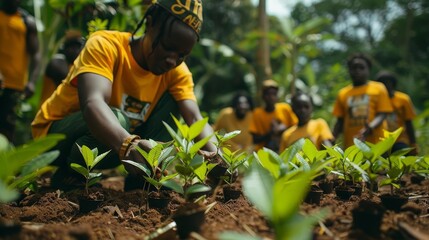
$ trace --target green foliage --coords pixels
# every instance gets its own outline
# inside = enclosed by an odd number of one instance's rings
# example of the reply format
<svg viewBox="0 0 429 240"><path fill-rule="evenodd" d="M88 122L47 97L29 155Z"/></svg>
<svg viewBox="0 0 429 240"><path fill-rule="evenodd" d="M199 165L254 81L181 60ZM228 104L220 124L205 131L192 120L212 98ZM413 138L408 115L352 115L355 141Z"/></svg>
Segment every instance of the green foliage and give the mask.
<svg viewBox="0 0 429 240"><path fill-rule="evenodd" d="M59 153L58 151L52 151L45 153L44 152L55 146L60 140L64 139L64 135L56 134L52 134L45 137L37 139L16 148L9 146L0 150L0 165L2 166L0 170L0 202L9 202L15 200L19 195L18 190L22 190L31 184L37 177L46 172L52 170L48 165L58 157Z"/></svg>
<svg viewBox="0 0 429 240"><path fill-rule="evenodd" d="M81 146L77 145L83 157L85 162L85 166L75 163L71 163L70 166L71 168L80 174L86 179L85 186L86 193L89 194L88 190L90 186L91 186L98 182L101 178L102 173L96 173L92 172L92 171L99 162L104 159L104 158L110 151L110 150L106 152L99 155L98 154L98 148L90 149L85 145Z"/></svg>
<svg viewBox="0 0 429 240"><path fill-rule="evenodd" d="M264 168L255 161L251 167L250 172L244 177L243 184L244 193L249 200L262 212L273 225L276 235L276 239L311 239L312 234L313 225L326 216L327 212L323 210L310 216L302 216L299 212L299 206L310 188L311 180L317 172L317 170L289 172L281 177L276 179ZM227 234L221 236L229 237ZM224 240L229 238L220 238Z"/></svg>
<svg viewBox="0 0 429 240"><path fill-rule="evenodd" d="M177 151L177 156L178 162L175 166L175 168L178 173L184 180L186 185L191 185L196 178L200 182L204 182L208 173L215 165L207 162L198 152L208 143L212 136L211 135L199 140L196 139L201 133L208 122L208 118L204 118L194 123L190 126L182 123L172 115L178 130L177 134L167 123L163 122L172 138Z"/></svg>
<svg viewBox="0 0 429 240"><path fill-rule="evenodd" d="M152 140L149 140L152 146L149 153L137 146L136 148L146 161L147 164L143 163L139 163L134 161L128 160L122 160L140 169L143 173L143 177L159 191L162 186L164 182L168 181L175 177L178 173L170 174L165 174L169 166L175 158L175 154L176 154L174 146L170 143L162 144L164 143L158 143Z"/></svg>
<svg viewBox="0 0 429 240"><path fill-rule="evenodd" d="M224 178L224 181L228 183L229 184L233 183L233 180L234 174L239 167L242 166L249 160L250 156L245 152L241 152L238 150L233 152L229 149L225 147L223 149L222 147L222 152L220 155L223 161L228 164L227 172L229 173L229 177Z"/></svg>

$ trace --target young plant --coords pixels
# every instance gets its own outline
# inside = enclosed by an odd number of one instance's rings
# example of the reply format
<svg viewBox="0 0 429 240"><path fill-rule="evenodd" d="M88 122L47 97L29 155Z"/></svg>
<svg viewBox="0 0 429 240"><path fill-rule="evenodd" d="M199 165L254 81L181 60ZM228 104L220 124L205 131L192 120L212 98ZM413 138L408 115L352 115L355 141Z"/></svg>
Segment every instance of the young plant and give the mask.
<svg viewBox="0 0 429 240"><path fill-rule="evenodd" d="M228 176L224 177L224 181L228 184L232 184L234 181L234 174L238 169L239 167L244 165L250 157L244 152L239 152L239 150L233 152L229 149L225 147L222 150L221 157L226 164L227 162L228 168L227 167Z"/></svg>
<svg viewBox="0 0 429 240"><path fill-rule="evenodd" d="M21 146L15 148L5 141L3 141L0 153L0 180L0 202L6 203L16 200L19 196L19 192L35 181L35 179L44 173L53 170L48 165L54 161L59 156L59 151L44 152L55 146L60 141L66 137L61 134L50 134L45 137L34 140Z"/></svg>
<svg viewBox="0 0 429 240"><path fill-rule="evenodd" d="M235 131L229 132L224 134L218 133L220 132L215 132L216 140L217 138L217 143L215 143L215 144L217 148L217 154L219 155L222 147L228 147L227 141L235 137L241 133L240 129Z"/></svg>
<svg viewBox="0 0 429 240"><path fill-rule="evenodd" d="M363 180L368 181L368 175L365 170L369 166L364 160L364 158L362 153L355 145L348 147L344 152L340 147L336 146L331 147L326 149L329 155L333 158L335 163L334 168L331 172L339 176L344 179L343 185L346 181L350 181L354 184L357 180L359 181Z"/></svg>
<svg viewBox="0 0 429 240"><path fill-rule="evenodd" d="M212 135L211 135L199 140L196 139L201 133L208 122L208 118L201 119L190 126L183 124L176 118L172 115L178 130L177 134L167 123L163 122L173 140L175 148L176 146L178 163L175 165L175 169L184 181L185 188L191 186L196 179L199 183L204 183L208 173L216 164L208 163L199 152L209 141L211 139Z"/></svg>
<svg viewBox="0 0 429 240"><path fill-rule="evenodd" d="M254 205L258 209L264 214L267 219L271 222L275 232L275 239L311 239L313 226L327 215L326 209L309 216L302 215L298 210L310 187L311 180L317 172L317 170L304 171L304 170L288 172L276 180L267 170L259 165L258 162L253 162L249 172L245 176L243 180L243 189L246 196ZM220 235L220 239L256 239L256 238L233 232L225 232Z"/></svg>
<svg viewBox="0 0 429 240"><path fill-rule="evenodd" d="M169 180L175 177L177 173L172 174L168 174L168 166L172 163L175 158L175 151L174 146L169 143L164 144L149 140L152 146L151 151L147 152L139 147L137 146L136 148L139 152L146 160L147 164L142 163L138 163L130 160L122 160L140 169L145 180L154 186L157 190L159 192L164 182Z"/></svg>
<svg viewBox="0 0 429 240"><path fill-rule="evenodd" d="M71 163L70 166L71 168L80 174L85 178L85 190L87 195L89 195L89 187L95 184L101 180L102 173L96 173L92 172L92 171L97 164L110 152L110 150L106 152L99 155L98 154L98 148L90 149L85 145L81 146L77 145L84 159L85 165L85 166L75 163Z"/></svg>

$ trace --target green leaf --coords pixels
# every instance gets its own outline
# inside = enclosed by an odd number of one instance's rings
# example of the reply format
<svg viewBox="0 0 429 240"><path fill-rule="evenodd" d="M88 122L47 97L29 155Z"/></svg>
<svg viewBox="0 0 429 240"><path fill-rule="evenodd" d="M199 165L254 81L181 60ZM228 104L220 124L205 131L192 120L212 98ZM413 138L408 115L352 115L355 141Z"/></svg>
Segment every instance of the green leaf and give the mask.
<svg viewBox="0 0 429 240"><path fill-rule="evenodd" d="M168 181L162 182L162 185L169 188L178 193L184 195L184 190L182 186L175 181L174 180L170 180Z"/></svg>
<svg viewBox="0 0 429 240"><path fill-rule="evenodd" d="M101 180L102 176L100 175L101 176L91 178L88 182L87 186L89 187L92 186L97 183Z"/></svg>
<svg viewBox="0 0 429 240"><path fill-rule="evenodd" d="M221 139L224 142L229 140L240 134L242 132L239 130L234 130L236 131L229 132L223 135Z"/></svg>
<svg viewBox="0 0 429 240"><path fill-rule="evenodd" d="M187 136L187 140L190 141L197 137L201 133L208 122L208 118L207 117L195 122L190 126L189 131L189 136Z"/></svg>
<svg viewBox="0 0 429 240"><path fill-rule="evenodd" d="M201 182L204 182L205 178L206 180L207 169L208 171L207 166L205 162L204 162L197 167L198 168L193 169L193 171L198 178Z"/></svg>
<svg viewBox="0 0 429 240"><path fill-rule="evenodd" d="M197 142L190 148L189 152L190 154L194 154L196 153L206 145L212 137L212 135L208 136L202 139Z"/></svg>
<svg viewBox="0 0 429 240"><path fill-rule="evenodd" d="M7 203L15 200L18 199L19 196L19 192L13 189L8 189L6 185L1 181L0 182L0 202L5 203Z"/></svg>
<svg viewBox="0 0 429 240"><path fill-rule="evenodd" d="M94 161L92 165L91 169L95 167L99 162L105 158L107 154L109 154L111 150L108 151L104 152L106 153L102 153L102 154L97 156L98 155L94 155L96 156Z"/></svg>
<svg viewBox="0 0 429 240"><path fill-rule="evenodd" d="M274 183L273 190L273 198L272 218L273 222L278 222L287 220L294 216L297 212L310 187L312 176L312 172L298 172L292 179L288 179L290 176L285 176L279 179Z"/></svg>
<svg viewBox="0 0 429 240"><path fill-rule="evenodd" d="M207 192L211 190L211 187L210 187L206 185L199 184L195 184L189 187L184 191L186 191L185 194L187 196L194 193L205 192Z"/></svg>
<svg viewBox="0 0 429 240"><path fill-rule="evenodd" d="M80 165L76 163L71 163L70 166L72 169L79 173L83 176L88 179L89 175L89 173L88 169L83 166Z"/></svg>
<svg viewBox="0 0 429 240"><path fill-rule="evenodd" d="M188 137L189 128L186 124L182 124L174 115L171 115L179 131L180 132L182 137L189 141L191 140Z"/></svg>
<svg viewBox="0 0 429 240"><path fill-rule="evenodd" d="M152 175L151 174L151 171L146 165L139 163L129 160L123 160L121 161L136 167L142 171L144 171L142 172L148 176Z"/></svg>
<svg viewBox="0 0 429 240"><path fill-rule="evenodd" d="M80 149L82 155L85 161L87 168L91 169L93 161L94 161L94 156L92 150L90 149L85 145L83 145Z"/></svg>
<svg viewBox="0 0 429 240"><path fill-rule="evenodd" d="M183 141L182 142L182 138L165 122L163 122L164 125L171 136L175 143L179 145L180 148L185 149L186 147Z"/></svg>
<svg viewBox="0 0 429 240"><path fill-rule="evenodd" d="M261 165L261 166L270 172L273 177L277 179L279 177L280 173L280 167L279 163L272 158L272 155L271 155L266 151L262 149L258 151L256 156L256 152L255 155L255 156L258 161Z"/></svg>
<svg viewBox="0 0 429 240"><path fill-rule="evenodd" d="M47 166L36 170L30 173L19 177L14 179L9 185L9 189L16 189L23 190L30 184L36 181L34 180L41 175L47 172L53 171L56 168L51 166Z"/></svg>
<svg viewBox="0 0 429 240"><path fill-rule="evenodd" d="M272 219L273 213L273 192L274 180L268 171L260 166L257 162L253 162L249 173L244 177L243 182L243 191L245 195L268 219Z"/></svg>
<svg viewBox="0 0 429 240"><path fill-rule="evenodd" d="M146 180L147 181L158 189L163 185L155 179L150 177L144 176L144 177Z"/></svg>
<svg viewBox="0 0 429 240"><path fill-rule="evenodd" d="M189 164L189 167L194 168L196 168L200 166L204 163L204 159L202 155L195 155L194 157Z"/></svg>
<svg viewBox="0 0 429 240"><path fill-rule="evenodd" d="M318 150L312 141L307 138L305 140L304 146L303 144L302 150L307 157L309 158L310 162L311 163L316 160L316 155L318 151Z"/></svg>
<svg viewBox="0 0 429 240"><path fill-rule="evenodd" d="M191 169L188 167L186 167L182 165L179 164L175 166L175 169L180 175L187 176L191 175L193 173L192 169Z"/></svg>
<svg viewBox="0 0 429 240"><path fill-rule="evenodd" d="M89 179L97 178L102 176L102 173L100 172L94 173L96 172L90 172L89 175Z"/></svg>
<svg viewBox="0 0 429 240"><path fill-rule="evenodd" d="M33 172L50 164L59 156L60 152L57 150L53 151L52 151L44 153L40 155L33 159L25 165L22 168L20 176L24 176Z"/></svg>

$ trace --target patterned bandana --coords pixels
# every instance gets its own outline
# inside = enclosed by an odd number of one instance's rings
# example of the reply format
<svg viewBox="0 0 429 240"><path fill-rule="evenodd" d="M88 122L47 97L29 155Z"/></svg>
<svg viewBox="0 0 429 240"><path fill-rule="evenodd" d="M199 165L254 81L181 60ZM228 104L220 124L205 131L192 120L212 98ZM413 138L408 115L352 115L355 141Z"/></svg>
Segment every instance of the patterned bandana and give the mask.
<svg viewBox="0 0 429 240"><path fill-rule="evenodd" d="M202 0L155 0L154 3L159 5L165 9L173 15L189 26L199 35L200 31L201 31L203 19L202 14Z"/></svg>

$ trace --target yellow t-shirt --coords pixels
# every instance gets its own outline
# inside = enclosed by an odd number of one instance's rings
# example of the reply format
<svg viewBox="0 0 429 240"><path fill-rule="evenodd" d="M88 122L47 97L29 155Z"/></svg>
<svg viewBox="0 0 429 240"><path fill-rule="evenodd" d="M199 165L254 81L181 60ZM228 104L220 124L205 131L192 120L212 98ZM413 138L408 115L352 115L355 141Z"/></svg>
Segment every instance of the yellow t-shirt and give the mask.
<svg viewBox="0 0 429 240"><path fill-rule="evenodd" d="M394 95L391 99L392 106L394 110L392 113L388 114L387 119L386 117L387 123L387 129L390 131L394 131L400 127L403 127L403 130L400 136L398 137L397 142L402 142L410 145L408 134L405 130L405 122L413 120L416 116L416 114L412 102L410 98L407 94L397 91L395 91Z"/></svg>
<svg viewBox="0 0 429 240"><path fill-rule="evenodd" d="M43 104L44 100L45 102L47 98L48 99L55 90L57 86L56 85L53 79L45 75L43 77L43 85L41 95L40 104Z"/></svg>
<svg viewBox="0 0 429 240"><path fill-rule="evenodd" d="M192 75L184 62L180 65L164 74L158 76L140 67L132 56L131 49L129 44L131 33L112 31L99 31L92 34L81 53L75 61L66 78L58 87L55 91L42 105L35 118L32 123L32 130L34 138L46 135L52 122L63 118L70 114L80 110L77 87L77 75L84 73L94 73L102 76L112 81L112 91L109 105L112 107L120 108L123 113L130 118L132 124L136 125L146 120L162 95L167 91L173 96L176 101L188 99L196 101L193 89L193 82Z"/></svg>
<svg viewBox="0 0 429 240"><path fill-rule="evenodd" d="M26 34L27 30L23 19L20 13L18 12L12 15L8 15L1 11L0 12L0 71L4 77L4 87L21 91L23 91L28 81L28 68L29 56L26 50Z"/></svg>
<svg viewBox="0 0 429 240"><path fill-rule="evenodd" d="M274 119L282 123L288 127L292 126L298 123L298 120L296 116L293 112L289 104L285 103L276 103L274 112L266 112L263 107L259 107L254 109L253 114L253 118L251 122L250 121L249 131L254 134L263 135L268 133L271 129L271 123ZM256 151L260 149L267 144L263 142L255 145L255 149Z"/></svg>
<svg viewBox="0 0 429 240"><path fill-rule="evenodd" d="M333 139L332 133L327 123L324 119L318 118L320 119L312 119L306 124L302 126L295 125L287 129L282 135L280 145L279 152L282 152L288 147L298 140L302 138L307 138L311 140L319 150L322 146L322 142L325 140L329 140Z"/></svg>
<svg viewBox="0 0 429 240"><path fill-rule="evenodd" d="M370 123L375 117L377 113L388 113L392 112L392 108L386 88L382 83L372 81L368 81L368 83L362 86L355 87L351 85L344 87L338 94L335 104L334 103L333 115L339 118L344 118L344 124L343 128L344 138L344 147L346 148L353 145L353 139L364 126L366 123ZM373 143L378 142L383 135L382 130L384 127L382 123L379 127L375 128L370 136L365 140Z"/></svg>
<svg viewBox="0 0 429 240"><path fill-rule="evenodd" d="M251 152L252 150L252 137L249 131L249 126L252 118L252 114L250 110L243 119L238 119L236 116L232 107L228 107L221 110L217 119L213 127L214 131L219 131L223 130L226 132L231 132L240 129L241 133L227 142L230 146L233 151L240 150Z"/></svg>

